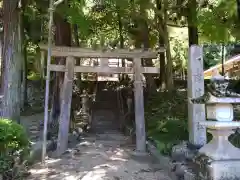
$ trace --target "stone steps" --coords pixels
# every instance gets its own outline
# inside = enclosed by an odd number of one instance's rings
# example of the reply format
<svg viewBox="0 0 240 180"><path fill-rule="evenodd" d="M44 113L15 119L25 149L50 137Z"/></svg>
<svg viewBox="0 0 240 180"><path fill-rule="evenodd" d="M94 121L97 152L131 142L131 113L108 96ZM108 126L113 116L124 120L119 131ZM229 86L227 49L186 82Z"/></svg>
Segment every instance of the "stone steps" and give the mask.
<svg viewBox="0 0 240 180"><path fill-rule="evenodd" d="M24 128L25 126L26 132L27 132L29 137L32 142L36 142L42 139L42 131L40 129L40 122L42 122L44 118L44 114L42 113L38 113L40 114L36 114L31 116L22 116L20 122L21 126L22 124Z"/></svg>
<svg viewBox="0 0 240 180"><path fill-rule="evenodd" d="M97 133L104 133L107 131L113 130L118 131L119 126L118 125L117 121L119 117L119 113L118 98L117 93L118 92L109 90L111 91L106 90L98 89L96 96L96 100L94 103L92 107L92 130Z"/></svg>

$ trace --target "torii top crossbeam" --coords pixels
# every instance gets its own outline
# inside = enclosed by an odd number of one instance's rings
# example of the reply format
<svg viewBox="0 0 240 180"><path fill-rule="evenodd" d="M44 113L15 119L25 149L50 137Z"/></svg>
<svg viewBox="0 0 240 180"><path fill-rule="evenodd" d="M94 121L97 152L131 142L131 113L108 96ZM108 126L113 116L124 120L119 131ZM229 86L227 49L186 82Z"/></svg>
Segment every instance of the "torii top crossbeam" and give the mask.
<svg viewBox="0 0 240 180"><path fill-rule="evenodd" d="M104 51L102 50L95 50L87 48L68 47L60 46L54 46L51 48L52 54L52 56L57 57L66 57L71 56L83 58L150 58L152 59L157 58L159 52L165 52L165 50L166 49L162 48L157 51L143 50L123 50L125 49L109 50ZM40 45L40 49L45 50L49 49L48 48L47 45Z"/></svg>
<svg viewBox="0 0 240 180"><path fill-rule="evenodd" d="M125 59L123 58L132 59L135 63L136 59L141 60L142 58L146 58L155 59L158 57L158 53L160 52L164 52L164 49L160 49L159 51L155 51L129 50L110 50L106 51L87 49L87 48L65 47L59 46L55 46L51 48L52 56L57 57L68 57L89 58L104 58L102 59L116 58ZM100 73L122 73L133 74L135 70L134 69L133 67L108 67L102 66L98 67L98 66L94 67L88 66L75 66L74 68L74 72L91 73L89 72ZM48 67L49 71L56 71L63 72L67 71L66 67L65 65L49 64L48 63ZM155 67L141 67L139 70L140 73L159 73L159 68ZM47 50L47 46L45 45L40 45L40 49L43 50ZM142 63L140 62L136 62L140 64Z"/></svg>

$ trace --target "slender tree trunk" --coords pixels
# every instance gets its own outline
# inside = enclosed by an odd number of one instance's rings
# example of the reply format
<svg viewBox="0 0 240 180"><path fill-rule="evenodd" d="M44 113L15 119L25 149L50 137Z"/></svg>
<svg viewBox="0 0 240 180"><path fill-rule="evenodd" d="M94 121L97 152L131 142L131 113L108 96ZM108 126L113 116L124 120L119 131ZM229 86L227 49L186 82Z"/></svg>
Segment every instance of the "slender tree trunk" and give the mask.
<svg viewBox="0 0 240 180"><path fill-rule="evenodd" d="M21 2L21 11L19 15L19 34L20 40L19 38L19 43L21 43L21 48L20 46L21 51L21 55L22 61L21 59L22 65L22 74L21 91L21 98L22 96L21 103L21 109L24 110L26 106L27 108L28 103L27 90L27 78L28 74L27 63L27 48L26 50L27 43L25 42L24 25L24 13L23 15L25 8L26 2L23 0Z"/></svg>
<svg viewBox="0 0 240 180"><path fill-rule="evenodd" d="M21 69L22 65L21 45L19 39L19 19L18 0L4 0L3 5L4 35L3 59L3 92L4 98L3 102L2 113L3 117L11 119L20 122L21 88Z"/></svg>
<svg viewBox="0 0 240 180"><path fill-rule="evenodd" d="M163 22L164 28L163 27L164 33L164 42L166 49L166 56L167 60L166 71L166 81L167 89L170 93L172 91L174 87L173 80L173 74L172 70L173 66L173 62L171 56L170 45L169 34L166 22L167 22L168 17L167 12L167 3L165 0L164 5L164 24Z"/></svg>
<svg viewBox="0 0 240 180"><path fill-rule="evenodd" d="M174 87L173 80L173 74L172 70L173 64L170 50L169 35L167 29L165 32L165 37L166 53L167 60L166 75L167 89L168 91L172 91Z"/></svg>
<svg viewBox="0 0 240 180"><path fill-rule="evenodd" d="M27 52L27 47L28 43L25 37L24 30L24 26L25 28L26 22L24 20L24 15L25 9L27 5L27 0L21 0L21 8L22 10L20 18L21 18L21 23L22 27L21 28L22 46L22 54L23 60L22 64L23 72L22 91L23 94L24 108L28 107L28 69Z"/></svg>
<svg viewBox="0 0 240 180"><path fill-rule="evenodd" d="M75 44L74 45L78 47L80 47L80 44L78 30L78 26L79 25L75 24L73 26L73 32ZM76 65L79 66L80 66L81 62L81 58L76 58ZM77 77L80 82L81 80L81 72L79 72L78 74L77 72Z"/></svg>
<svg viewBox="0 0 240 180"><path fill-rule="evenodd" d="M120 44L120 48L123 49L124 47L124 42L123 31L123 27L120 14L118 11L118 20L119 32ZM123 64L125 64L124 60L122 63Z"/></svg>
<svg viewBox="0 0 240 180"><path fill-rule="evenodd" d="M165 71L166 66L165 57L165 53L163 52L164 53L160 53L160 86L162 90L166 89L166 83L165 79L166 75L166 69ZM165 43L163 42L165 42L164 37L160 29L164 29L163 23L164 25L163 18L160 14L157 15L158 31L158 39L159 47L164 47ZM162 4L161 0L156 0L157 10L160 11L162 10Z"/></svg>
<svg viewBox="0 0 240 180"><path fill-rule="evenodd" d="M123 49L124 47L124 43L123 30L123 26L121 18L120 11L119 7L117 5L117 11L118 27L119 33L120 45L120 49ZM122 79L124 79L125 76L127 76L127 74L122 74L120 75L119 73L119 80ZM121 59L122 67L125 67L125 59Z"/></svg>
<svg viewBox="0 0 240 180"><path fill-rule="evenodd" d="M163 52L161 53L160 54L160 58L159 56L160 60L160 78L161 88L162 90L166 89L166 68L165 53ZM159 37L159 44L161 48L161 46L164 47L164 41L163 37Z"/></svg>
<svg viewBox="0 0 240 180"><path fill-rule="evenodd" d="M23 79L24 77L22 84L24 87L24 91L23 89L24 95L23 94L24 103L24 107L28 107L28 70L27 55L27 45L28 44L24 43L23 51L23 55L24 59L22 60L24 60L23 65L23 74L24 72Z"/></svg>
<svg viewBox="0 0 240 180"><path fill-rule="evenodd" d="M3 93L3 85L2 87L3 81L2 83L3 79L3 72L4 74L3 67L3 62L4 64L3 59L3 34L4 33L0 32L0 50L1 64L1 71L0 69L1 73L1 74L0 78L1 76L0 83L1 88L0 89L2 95Z"/></svg>
<svg viewBox="0 0 240 180"><path fill-rule="evenodd" d="M240 20L240 0L236 0L237 6L237 10L238 20Z"/></svg>

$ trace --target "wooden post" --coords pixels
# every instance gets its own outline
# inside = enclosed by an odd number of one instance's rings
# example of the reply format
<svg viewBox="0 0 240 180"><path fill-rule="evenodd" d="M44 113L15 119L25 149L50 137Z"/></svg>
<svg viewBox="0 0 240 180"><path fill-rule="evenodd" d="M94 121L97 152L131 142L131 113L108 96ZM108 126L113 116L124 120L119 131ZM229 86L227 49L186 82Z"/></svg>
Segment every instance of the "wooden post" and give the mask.
<svg viewBox="0 0 240 180"><path fill-rule="evenodd" d="M203 52L202 47L194 45L190 47L189 55L188 70L188 97L190 101L191 98L196 98L202 96L204 93L204 83L203 62ZM206 128L200 125L199 122L205 121L206 120L205 115L205 105L203 104L193 104L189 101L188 104L188 109L189 139L190 143L191 143L197 146L201 146L205 144L206 144Z"/></svg>
<svg viewBox="0 0 240 180"><path fill-rule="evenodd" d="M146 151L146 137L145 126L144 111L144 107L143 88L143 84L141 74L141 58L135 58L134 61L134 87L135 93L134 91L135 103L135 115L136 133L136 151L138 152L145 153Z"/></svg>
<svg viewBox="0 0 240 180"><path fill-rule="evenodd" d="M67 71L65 73L62 91L61 108L59 124L58 140L57 147L57 154L60 155L66 151L68 146L68 138L70 119L71 108L72 92L73 85L74 71L74 65L75 61L73 57L67 57L66 62L66 69Z"/></svg>

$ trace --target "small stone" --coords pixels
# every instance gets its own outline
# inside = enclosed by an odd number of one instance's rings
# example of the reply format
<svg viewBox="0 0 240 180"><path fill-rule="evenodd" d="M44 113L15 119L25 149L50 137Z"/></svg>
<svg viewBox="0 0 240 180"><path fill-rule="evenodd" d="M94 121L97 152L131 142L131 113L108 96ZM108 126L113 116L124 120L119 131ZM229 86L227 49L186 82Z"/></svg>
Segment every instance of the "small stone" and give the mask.
<svg viewBox="0 0 240 180"><path fill-rule="evenodd" d="M188 170L185 170L184 176L184 180L196 180L196 176L191 170L187 169Z"/></svg>
<svg viewBox="0 0 240 180"><path fill-rule="evenodd" d="M183 141L181 144L177 145L172 148L172 159L176 161L184 161L186 160L185 153L186 155L188 150L189 151L187 147L187 142Z"/></svg>
<svg viewBox="0 0 240 180"><path fill-rule="evenodd" d="M187 167L185 165L181 164L177 164L176 167L176 171L175 172L177 176L181 177L185 176L184 175L185 170L187 170Z"/></svg>

